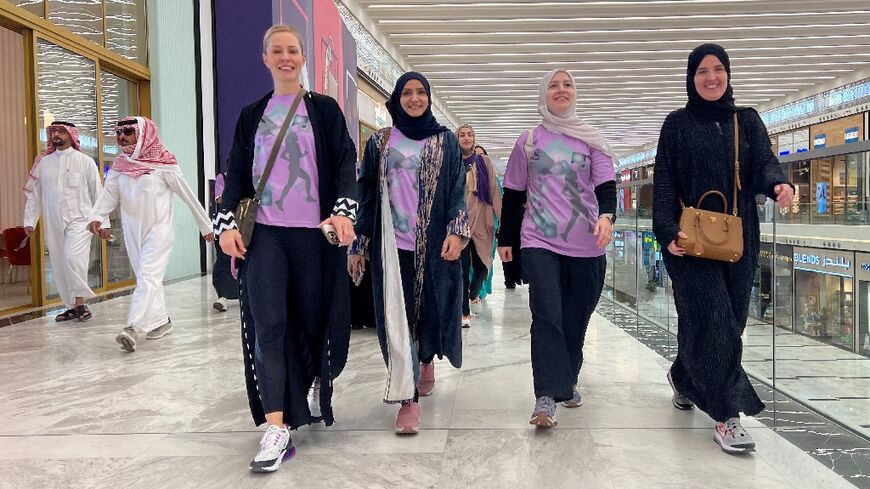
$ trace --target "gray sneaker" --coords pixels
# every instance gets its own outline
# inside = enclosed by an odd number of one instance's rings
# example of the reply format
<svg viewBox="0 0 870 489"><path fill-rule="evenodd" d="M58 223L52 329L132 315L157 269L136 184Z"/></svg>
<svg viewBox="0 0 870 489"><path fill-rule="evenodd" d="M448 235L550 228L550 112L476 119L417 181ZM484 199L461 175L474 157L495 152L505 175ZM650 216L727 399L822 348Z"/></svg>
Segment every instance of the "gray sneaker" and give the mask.
<svg viewBox="0 0 870 489"><path fill-rule="evenodd" d="M730 418L724 423L717 423L714 433L714 439L726 453L743 453L750 452L755 450L755 443L751 436L741 424L739 417Z"/></svg>
<svg viewBox="0 0 870 489"><path fill-rule="evenodd" d="M121 333L116 336L115 341L121 345L121 349L128 352L135 352L138 339L138 332L132 327L128 326L123 329Z"/></svg>
<svg viewBox="0 0 870 489"><path fill-rule="evenodd" d="M151 331L146 334L146 339L151 340L158 339L169 334L173 331L173 325L170 320L166 322L166 323Z"/></svg>
<svg viewBox="0 0 870 489"><path fill-rule="evenodd" d="M667 374L667 378L669 383L673 390L672 403L674 407L680 410L690 410L695 407L694 403L686 396L680 393L675 386L673 382L670 369Z"/></svg>
<svg viewBox="0 0 870 489"><path fill-rule="evenodd" d="M573 396L571 400L565 401L562 402L562 405L567 408L576 408L582 406L582 399L580 394L576 387L575 387L573 391Z"/></svg>
<svg viewBox="0 0 870 489"><path fill-rule="evenodd" d="M536 403L529 423L538 427L547 429L551 428L557 424L555 410L556 412L556 402L552 397L546 396L541 396L536 399Z"/></svg>

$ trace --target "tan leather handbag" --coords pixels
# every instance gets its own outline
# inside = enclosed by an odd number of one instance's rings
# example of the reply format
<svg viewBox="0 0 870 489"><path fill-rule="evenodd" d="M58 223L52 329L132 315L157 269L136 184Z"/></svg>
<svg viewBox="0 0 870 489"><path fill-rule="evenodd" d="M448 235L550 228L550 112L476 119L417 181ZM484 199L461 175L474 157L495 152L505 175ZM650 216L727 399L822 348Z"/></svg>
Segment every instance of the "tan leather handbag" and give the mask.
<svg viewBox="0 0 870 489"><path fill-rule="evenodd" d="M734 117L734 145L735 153L734 176L733 210L731 214L727 213L727 200L724 194L715 190L711 190L703 194L697 204L697 208L686 207L680 198L682 210L679 222L679 228L688 238L678 240L677 244L686 249L686 255L695 257L728 262L738 262L743 255L743 229L742 220L738 215L738 191L741 186L739 174L739 130L737 116L735 112ZM712 195L718 195L723 203L723 213L699 209L705 198Z"/></svg>

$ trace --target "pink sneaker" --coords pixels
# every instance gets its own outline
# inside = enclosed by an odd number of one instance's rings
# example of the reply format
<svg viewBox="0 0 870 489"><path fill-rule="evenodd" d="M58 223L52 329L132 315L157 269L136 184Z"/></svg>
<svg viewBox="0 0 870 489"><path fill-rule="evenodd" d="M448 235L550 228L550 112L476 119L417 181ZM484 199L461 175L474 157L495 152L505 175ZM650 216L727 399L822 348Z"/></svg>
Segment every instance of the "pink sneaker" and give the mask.
<svg viewBox="0 0 870 489"><path fill-rule="evenodd" d="M417 402L411 401L403 404L398 412L396 423L396 434L415 434L418 432L421 413L421 408Z"/></svg>
<svg viewBox="0 0 870 489"><path fill-rule="evenodd" d="M419 396L430 396L434 390L435 384L435 368L434 363L424 364L426 363L420 363L420 376L417 384L417 388Z"/></svg>

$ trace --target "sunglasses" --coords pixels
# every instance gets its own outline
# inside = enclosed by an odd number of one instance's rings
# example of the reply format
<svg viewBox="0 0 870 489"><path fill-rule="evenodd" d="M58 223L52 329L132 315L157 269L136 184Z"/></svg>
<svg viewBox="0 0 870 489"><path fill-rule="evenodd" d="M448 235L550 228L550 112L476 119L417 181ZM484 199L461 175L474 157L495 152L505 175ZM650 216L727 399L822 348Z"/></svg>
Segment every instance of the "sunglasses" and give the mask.
<svg viewBox="0 0 870 489"><path fill-rule="evenodd" d="M117 128L115 131L116 136L120 137L123 133L124 136L130 136L134 134L135 134L135 128L131 127L126 127L122 128Z"/></svg>

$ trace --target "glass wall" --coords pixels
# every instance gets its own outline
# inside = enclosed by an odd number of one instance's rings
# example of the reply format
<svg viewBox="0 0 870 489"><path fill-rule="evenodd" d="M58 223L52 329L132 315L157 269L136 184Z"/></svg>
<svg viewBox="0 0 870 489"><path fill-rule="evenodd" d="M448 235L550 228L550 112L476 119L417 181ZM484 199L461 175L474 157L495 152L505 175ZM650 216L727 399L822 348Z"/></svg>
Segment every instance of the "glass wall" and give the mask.
<svg viewBox="0 0 870 489"><path fill-rule="evenodd" d="M98 45L107 48L123 57L147 65L146 10L145 0L11 0L12 3L40 17L46 18L53 23Z"/></svg>
<svg viewBox="0 0 870 489"><path fill-rule="evenodd" d="M748 323L743 336L743 368L756 380L807 405L859 433L870 436L870 297L870 254L840 249L801 247L774 232L763 233L758 266L753 281ZM616 222L613 240L607 251L608 262L604 295L632 314L619 317L620 327L637 329L637 335L652 339L656 347L675 353L678 317L671 282L662 261L662 253L669 253L656 242L651 227L651 202L645 196L651 190L651 183L641 181L639 185L623 187L632 199ZM843 196L842 202L831 202L831 212L836 204L840 217L825 222L861 227L837 228L870 241L870 226L859 218L847 218L850 199L858 205L866 200L867 154L857 153L830 158L830 162L810 161L789 164L788 173L799 187L812 188L824 177L829 179L829 189ZM784 223L805 223L813 217L808 204L794 215L771 212L770 201L758 207L759 219ZM810 237L814 228L802 225L797 232ZM641 326L641 322L652 325L665 339ZM836 239L830 238L827 245L836 248Z"/></svg>
<svg viewBox="0 0 870 489"><path fill-rule="evenodd" d="M46 148L48 143L45 128L56 120L66 121L74 123L80 134L80 151L94 159L96 165L98 159L96 65L94 61L57 46L40 38L37 43L37 96L39 137L38 142L41 149ZM101 246L98 239L94 238L91 243L91 255L89 263L88 282L92 289L103 286L102 275ZM54 281L51 260L45 259L45 286L46 296L49 300L58 296ZM45 257L50 258L46 248Z"/></svg>
<svg viewBox="0 0 870 489"><path fill-rule="evenodd" d="M784 170L796 187L796 197L792 208L787 212L781 213L780 222L787 223L828 224L870 224L870 189L867 182L870 152L856 152L828 157L782 164ZM770 221L770 217L765 215L765 221Z"/></svg>
<svg viewBox="0 0 870 489"><path fill-rule="evenodd" d="M145 0L105 0L106 24L106 33L105 46L109 49L124 57L143 64L147 64Z"/></svg>
<svg viewBox="0 0 870 489"><path fill-rule="evenodd" d="M114 131L116 122L129 115L137 115L139 107L137 84L107 72L101 72L101 129L103 140L101 155L101 160L105 173L109 170L113 161L120 153ZM134 274L127 255L121 224L120 209L116 209L111 215L111 237L107 244L108 281L112 283L134 279Z"/></svg>
<svg viewBox="0 0 870 489"><path fill-rule="evenodd" d="M5 177L0 182L0 315L18 307L40 306L57 300L54 272L41 227L31 240L21 237L25 198L21 190L33 162L33 155L45 150L48 142L45 127L58 120L74 122L80 134L80 151L93 158L101 174L105 174L118 152L113 131L117 119L140 112L140 90L147 90L147 51L146 0L10 0L13 5L51 23L51 28L26 16L1 17L0 26L0 146L0 169ZM124 244L120 218L117 211L112 215L112 241L91 240L88 284L97 292L131 283L134 279ZM32 45L24 40L31 34L35 40ZM92 47L81 43L81 37L92 42ZM131 78L122 78L115 73L125 73ZM106 49L126 59L121 60Z"/></svg>
<svg viewBox="0 0 870 489"><path fill-rule="evenodd" d="M104 45L103 7L102 0L48 0L48 20L99 45Z"/></svg>
<svg viewBox="0 0 870 489"><path fill-rule="evenodd" d="M11 0L12 4L20 7L25 9L30 12L40 17L44 17L45 13L45 7L44 0Z"/></svg>
<svg viewBox="0 0 870 489"><path fill-rule="evenodd" d="M25 196L22 187L28 176L31 164L28 149L26 114L25 58L23 36L19 33L0 26L0 115L0 163L4 164L2 169L3 177L0 181L0 310L31 305L35 288L31 272L32 254L31 250L33 241L26 238L22 227L25 205Z"/></svg>

